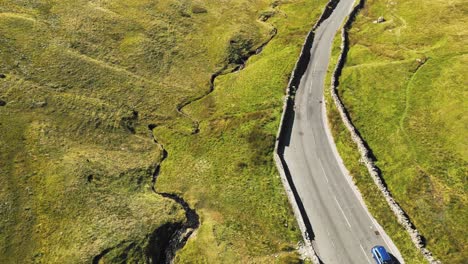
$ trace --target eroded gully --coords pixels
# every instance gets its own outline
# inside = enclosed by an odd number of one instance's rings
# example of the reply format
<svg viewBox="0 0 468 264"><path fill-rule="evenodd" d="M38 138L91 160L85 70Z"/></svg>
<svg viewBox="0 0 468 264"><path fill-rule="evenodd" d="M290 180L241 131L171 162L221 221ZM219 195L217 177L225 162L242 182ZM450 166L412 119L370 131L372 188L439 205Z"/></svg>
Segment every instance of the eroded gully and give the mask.
<svg viewBox="0 0 468 264"><path fill-rule="evenodd" d="M159 250L160 252L157 256L153 256L152 263L172 263L174 259L176 252L183 247L194 232L200 225L200 220L198 215L194 209L181 197L174 193L158 192L156 186L157 180L159 176L162 162L167 159L169 154L162 144L157 139L153 132L156 126L151 123L148 127L154 143L158 145L162 154L161 160L155 167L152 180L152 188L153 192L165 198L171 199L178 204L185 210L186 222L179 224L175 224L179 226L173 230L173 234L167 239L167 244L162 246L163 248ZM241 57L241 63L235 64L227 64L211 75L210 80L209 88L207 92L191 100L178 104L176 110L178 113L191 120L193 127L192 134L197 134L200 132L199 121L183 111L183 108L193 103L201 100L212 93L215 89L215 82L216 78L222 75L238 72L244 68L249 58L260 53L263 49L277 34L277 30L274 26L270 24L272 28L269 38L258 47Z"/></svg>

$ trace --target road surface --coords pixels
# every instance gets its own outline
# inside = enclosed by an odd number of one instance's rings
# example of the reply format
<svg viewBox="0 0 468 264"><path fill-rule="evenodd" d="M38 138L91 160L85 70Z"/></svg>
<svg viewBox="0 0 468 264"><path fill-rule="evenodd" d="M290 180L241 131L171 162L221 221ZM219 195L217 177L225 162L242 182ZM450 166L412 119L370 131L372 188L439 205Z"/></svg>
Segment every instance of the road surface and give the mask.
<svg viewBox="0 0 468 264"><path fill-rule="evenodd" d="M401 261L401 257L396 248L368 212L340 161L325 122L323 95L324 80L330 57L332 41L338 29L352 9L353 0L341 0L334 12L316 31L314 42L311 52L311 59L305 74L302 78L296 94L294 119L290 134L290 139L284 150L284 158L289 170L312 227L315 237L314 247L319 257L325 264L334 263L354 263L358 264L375 263L369 250L376 245L382 245Z"/></svg>

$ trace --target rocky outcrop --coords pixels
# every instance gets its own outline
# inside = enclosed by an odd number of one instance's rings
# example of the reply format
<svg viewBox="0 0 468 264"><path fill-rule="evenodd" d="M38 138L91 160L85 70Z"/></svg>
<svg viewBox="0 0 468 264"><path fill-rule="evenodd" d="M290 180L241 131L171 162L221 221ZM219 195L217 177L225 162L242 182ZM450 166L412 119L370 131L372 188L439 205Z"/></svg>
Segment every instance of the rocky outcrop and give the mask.
<svg viewBox="0 0 468 264"><path fill-rule="evenodd" d="M380 16L377 20L373 21L373 23L378 24L382 23L386 21L384 17L382 16Z"/></svg>
<svg viewBox="0 0 468 264"><path fill-rule="evenodd" d="M426 248L423 238L419 232L412 223L407 215L393 198L390 192L387 188L379 168L376 165L371 150L361 136L359 132L353 124L346 108L338 95L339 79L341 75L346 59L349 48L349 40L348 33L358 13L364 5L365 0L360 0L359 4L354 8L349 17L342 30L341 37L342 38L341 51L336 67L332 76L330 93L333 100L341 117L343 123L346 127L361 156L361 161L366 167L374 182L383 195L389 206L397 218L398 222L403 226L410 236L413 243L421 252L427 261L434 264L441 263L433 257L431 252Z"/></svg>

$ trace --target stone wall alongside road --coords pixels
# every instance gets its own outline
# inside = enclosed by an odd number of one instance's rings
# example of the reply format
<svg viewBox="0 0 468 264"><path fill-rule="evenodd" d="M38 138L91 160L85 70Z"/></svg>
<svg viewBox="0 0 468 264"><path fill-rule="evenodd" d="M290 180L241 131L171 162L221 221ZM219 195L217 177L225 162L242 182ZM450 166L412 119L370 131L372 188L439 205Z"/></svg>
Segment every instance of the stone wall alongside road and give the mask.
<svg viewBox="0 0 468 264"><path fill-rule="evenodd" d="M361 161L366 167L374 182L380 190L391 209L397 218L398 222L403 226L410 236L413 243L421 252L427 261L432 264L441 263L433 257L431 252L426 248L421 235L409 219L406 214L394 199L385 184L379 169L375 164L371 154L371 151L352 122L346 109L338 94L339 80L342 70L344 66L349 48L349 40L348 33L356 17L360 10L364 5L365 0L360 0L359 4L352 11L342 30L341 36L342 40L341 49L341 53L339 56L338 62L332 76L330 93L333 100L341 117L342 121L350 133L352 139L358 149L361 156Z"/></svg>
<svg viewBox="0 0 468 264"><path fill-rule="evenodd" d="M340 0L330 0L325 7L319 19L307 36L304 43L299 57L292 72L288 85L286 89L286 94L284 99L283 110L277 135L274 153L274 159L287 195L302 234L304 241L303 247L301 248L302 254L311 259L314 264L321 263L313 247L312 242L314 238L313 231L299 196L293 182L288 168L283 156L285 146L284 142L289 137L288 132L292 127L292 123L294 119L294 95L302 77L306 70L310 60L311 55L310 51L312 47L315 31L319 27L322 22L328 18Z"/></svg>

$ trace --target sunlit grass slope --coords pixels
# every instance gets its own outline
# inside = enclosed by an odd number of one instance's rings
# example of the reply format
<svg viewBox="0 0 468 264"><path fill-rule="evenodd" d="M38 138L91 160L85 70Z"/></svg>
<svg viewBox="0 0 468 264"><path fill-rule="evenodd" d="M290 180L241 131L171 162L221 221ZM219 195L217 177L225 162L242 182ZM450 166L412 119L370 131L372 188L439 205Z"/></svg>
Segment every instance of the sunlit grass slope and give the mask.
<svg viewBox="0 0 468 264"><path fill-rule="evenodd" d="M350 33L351 48L340 82L339 93L350 112L351 118L375 154L378 166L382 169L383 176L391 192L426 239L428 248L445 263L464 263L467 258L467 183L468 148L466 137L468 132L466 75L468 58L467 51L467 5L462 1L375 1L368 1L355 22ZM331 118L342 155L368 200L379 219L391 228L390 223L379 210L387 210L386 206L380 207L376 202L380 199L368 191L373 189L371 179L365 176L366 172L354 162L359 158L355 154L337 119ZM382 23L372 23L381 15L386 20Z"/></svg>
<svg viewBox="0 0 468 264"><path fill-rule="evenodd" d="M169 157L163 162L157 190L180 194L201 216L201 227L176 258L180 262L230 263L251 261L268 263L298 261L294 249L301 238L271 158L275 132L280 114L283 91L305 35L317 18L326 1L310 0L279 1L255 0L217 1L136 0L54 1L0 0L0 230L0 263L88 263L104 250L134 247L127 257L142 261L152 233L163 224L185 221L183 211L177 204L150 191L152 172L161 159L160 150L149 135L148 125L157 125L153 135L168 149ZM177 112L175 107L208 92L211 74L238 59L270 38L273 25L278 28L278 35L261 53L250 60L243 71L217 78L215 93L186 107L185 111L201 122L201 133L192 136L193 121ZM272 16L266 23L258 19Z"/></svg>
<svg viewBox="0 0 468 264"><path fill-rule="evenodd" d="M280 180L271 157L282 106L282 99L289 76L303 42L305 35L319 16L325 1L293 1L281 4L277 9L265 8L275 14L263 25L271 29L271 24L278 29L278 34L263 50L260 54L251 58L244 69L238 72L221 76L216 79L214 92L202 99L184 108L185 112L200 122L200 134L193 136L177 133L165 127L155 128L155 134L160 134L171 156L163 165L159 186L164 190L176 189L197 207L202 216L202 225L196 236L181 252L177 259L182 262L217 263L254 263L293 262L297 261L291 251L300 237L295 221L290 213Z"/></svg>

